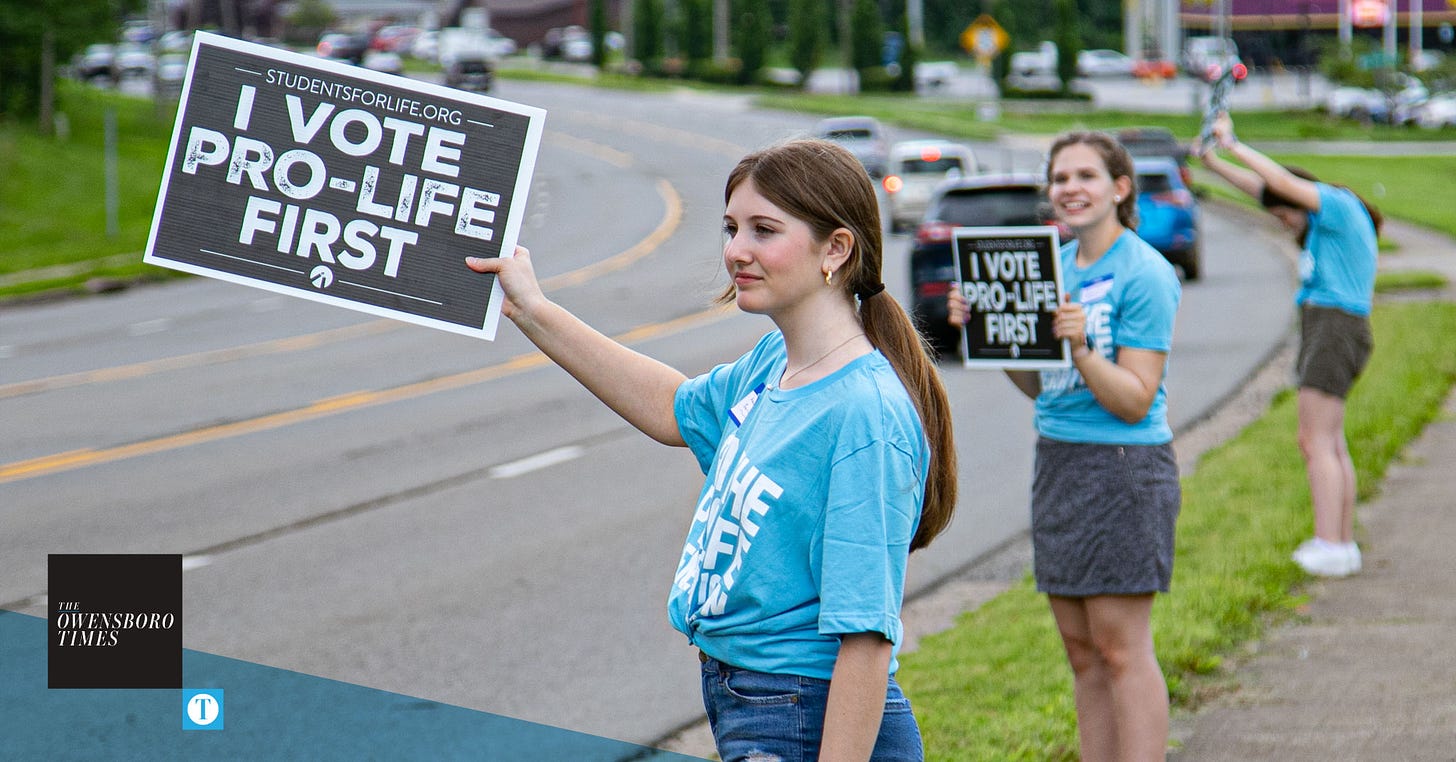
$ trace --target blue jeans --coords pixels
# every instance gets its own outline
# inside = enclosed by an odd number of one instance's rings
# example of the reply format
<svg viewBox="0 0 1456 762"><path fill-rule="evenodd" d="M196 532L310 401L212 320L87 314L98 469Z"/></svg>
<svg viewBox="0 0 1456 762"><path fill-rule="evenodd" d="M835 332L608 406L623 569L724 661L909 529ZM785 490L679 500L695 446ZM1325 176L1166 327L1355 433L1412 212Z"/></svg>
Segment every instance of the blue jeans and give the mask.
<svg viewBox="0 0 1456 762"><path fill-rule="evenodd" d="M711 726L719 756L725 762L776 760L783 762L813 762L818 759L830 686L827 680L791 675L769 674L740 669L707 657L701 668L705 710ZM884 713L872 758L873 762L921 762L924 757L920 733L909 703L892 676L888 682Z"/></svg>

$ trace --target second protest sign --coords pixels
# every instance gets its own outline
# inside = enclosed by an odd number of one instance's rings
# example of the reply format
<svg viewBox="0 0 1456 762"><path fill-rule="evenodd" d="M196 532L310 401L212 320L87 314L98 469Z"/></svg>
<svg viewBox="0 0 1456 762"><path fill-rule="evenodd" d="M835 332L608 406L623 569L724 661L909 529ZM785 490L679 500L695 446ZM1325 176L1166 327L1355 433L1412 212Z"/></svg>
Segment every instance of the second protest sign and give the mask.
<svg viewBox="0 0 1456 762"><path fill-rule="evenodd" d="M964 328L964 360L967 367L1031 370L1063 368L1071 364L1068 343L1053 336L1052 323L1062 292L1058 230L1053 226L1029 226L1021 227L962 227L954 230L954 247L957 278L971 314Z"/></svg>

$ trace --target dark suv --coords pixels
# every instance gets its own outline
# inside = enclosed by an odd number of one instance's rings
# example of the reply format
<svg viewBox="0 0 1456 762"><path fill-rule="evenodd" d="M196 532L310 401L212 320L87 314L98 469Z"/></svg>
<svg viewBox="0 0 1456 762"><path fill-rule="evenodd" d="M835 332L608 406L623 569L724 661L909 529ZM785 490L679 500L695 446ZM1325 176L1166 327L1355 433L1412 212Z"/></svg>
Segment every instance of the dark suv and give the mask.
<svg viewBox="0 0 1456 762"><path fill-rule="evenodd" d="M1132 157L1166 157L1173 160L1178 166L1180 176L1185 186L1192 187L1192 178L1188 163L1188 149L1169 129L1161 127L1132 127L1118 130L1115 134L1116 139L1126 148Z"/></svg>
<svg viewBox="0 0 1456 762"><path fill-rule="evenodd" d="M912 315L918 328L943 358L958 354L961 332L947 323L947 298L955 273L952 250L954 229L958 227L993 227L1055 224L1050 206L1045 199L1042 176L1032 173L1011 173L966 176L941 183L933 192L922 222L916 232L909 257ZM1062 242L1070 239L1064 228L1060 234Z"/></svg>

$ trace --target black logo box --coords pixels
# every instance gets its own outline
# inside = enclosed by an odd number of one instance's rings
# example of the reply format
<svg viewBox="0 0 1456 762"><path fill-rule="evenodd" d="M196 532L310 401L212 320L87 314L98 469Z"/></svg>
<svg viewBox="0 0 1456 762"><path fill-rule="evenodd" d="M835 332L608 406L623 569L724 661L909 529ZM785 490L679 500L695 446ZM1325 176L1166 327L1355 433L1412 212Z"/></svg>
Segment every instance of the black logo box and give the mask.
<svg viewBox="0 0 1456 762"><path fill-rule="evenodd" d="M544 123L544 110L215 35L198 32L179 109L144 262L481 338L493 339L502 298L491 277L470 273L463 264L464 256L511 256L518 235ZM478 211L468 228L490 230L489 240L457 232L458 216L442 212L417 220L427 195L459 211L467 204ZM310 213L339 223L328 263L315 247L302 245L303 230L316 230ZM271 151L272 166L252 173L232 171L235 158L263 167L260 145ZM274 226L272 231L254 229L249 244L241 240L248 215ZM293 194L316 178L324 185L302 199ZM363 156L353 149L373 138L378 146ZM275 170L282 165L291 192L284 192ZM374 252L348 244L365 240Z"/></svg>
<svg viewBox="0 0 1456 762"><path fill-rule="evenodd" d="M48 684L50 688L182 688L183 609L182 556L174 554L51 554L48 558Z"/></svg>

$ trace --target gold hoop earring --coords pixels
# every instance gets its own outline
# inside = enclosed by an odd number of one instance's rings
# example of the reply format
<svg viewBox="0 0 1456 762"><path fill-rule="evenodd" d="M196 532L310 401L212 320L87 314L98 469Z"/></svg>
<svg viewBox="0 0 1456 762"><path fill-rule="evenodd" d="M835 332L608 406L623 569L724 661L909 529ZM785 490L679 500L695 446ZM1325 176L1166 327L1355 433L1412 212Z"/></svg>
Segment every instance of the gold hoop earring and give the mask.
<svg viewBox="0 0 1456 762"><path fill-rule="evenodd" d="M825 270L825 280L826 286L832 286L833 270Z"/></svg>

